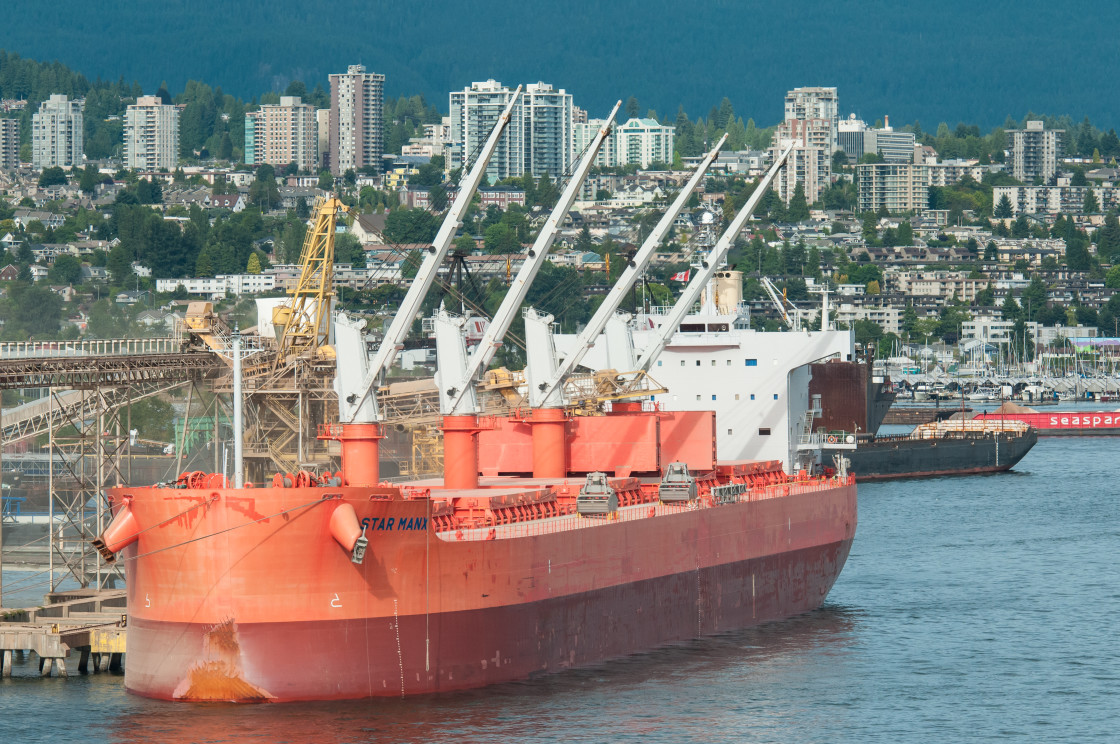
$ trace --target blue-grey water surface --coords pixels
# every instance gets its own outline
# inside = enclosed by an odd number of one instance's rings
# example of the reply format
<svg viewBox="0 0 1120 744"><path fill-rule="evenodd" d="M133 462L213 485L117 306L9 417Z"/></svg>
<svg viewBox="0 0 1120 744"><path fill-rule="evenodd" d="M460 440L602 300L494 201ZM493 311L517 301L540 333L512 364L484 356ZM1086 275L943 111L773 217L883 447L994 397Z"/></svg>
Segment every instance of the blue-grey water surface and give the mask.
<svg viewBox="0 0 1120 744"><path fill-rule="evenodd" d="M1120 448L1113 439L1043 439L1012 474L861 485L859 528L848 563L822 610L769 626L706 639L528 683L425 699L249 706L171 704L126 695L120 676L100 675L43 680L35 678L34 660L22 663L15 679L0 681L0 742L356 742L360 741L551 742L959 742L992 741L1101 742L1120 740L1120 643L1112 623L1120 614L1120 533L1116 481Z"/></svg>

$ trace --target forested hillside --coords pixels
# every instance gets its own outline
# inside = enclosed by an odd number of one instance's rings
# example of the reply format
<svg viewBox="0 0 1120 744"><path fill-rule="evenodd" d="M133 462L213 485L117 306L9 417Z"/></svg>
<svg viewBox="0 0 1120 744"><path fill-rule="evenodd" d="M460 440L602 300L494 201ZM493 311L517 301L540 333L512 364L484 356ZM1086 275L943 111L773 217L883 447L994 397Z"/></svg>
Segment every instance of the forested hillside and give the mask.
<svg viewBox="0 0 1120 744"><path fill-rule="evenodd" d="M1022 1L913 3L808 1L799 3L719 0L696 5L670 0L616 0L610 3L532 3L492 0L456 4L437 1L336 0L326 5L288 0L248 0L205 7L183 0L118 0L110 4L71 0L12 0L0 28L0 47L37 59L57 59L94 77L136 79L151 93L166 79L171 90L183 90L188 79L202 80L246 101L267 91L282 92L293 79L326 86L326 75L358 61L386 75L390 95L419 93L445 110L448 90L491 77L511 82L549 81L574 93L577 104L601 115L617 98L637 97L643 112L651 108L671 117L680 104L695 117L726 95L742 117L766 125L781 120L783 92L799 85L838 85L842 109L872 120L889 113L897 123L920 121L931 131L939 121L975 123L986 129L1032 110L1043 113L1077 112L1112 128L1117 124L1106 86L1120 68L1120 48L1112 37L1120 19L1120 6L1108 3Z"/></svg>

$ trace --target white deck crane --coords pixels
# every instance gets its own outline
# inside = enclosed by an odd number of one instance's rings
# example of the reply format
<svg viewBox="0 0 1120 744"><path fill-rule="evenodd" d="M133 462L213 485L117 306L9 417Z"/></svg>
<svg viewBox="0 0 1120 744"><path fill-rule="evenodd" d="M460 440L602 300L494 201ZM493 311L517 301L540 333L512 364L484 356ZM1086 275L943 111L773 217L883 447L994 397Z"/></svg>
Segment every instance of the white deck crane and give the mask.
<svg viewBox="0 0 1120 744"><path fill-rule="evenodd" d="M758 204L770 187L779 170L783 167L795 144L789 141L777 157L766 174L760 181L742 209L738 212L727 229L704 259L659 329L650 346L644 350L637 364L638 371L648 372L662 351L675 334L682 320L691 309L729 251L738 235Z"/></svg>
<svg viewBox="0 0 1120 744"><path fill-rule="evenodd" d="M613 122L622 102L618 101L582 157L549 217L541 229L502 302L474 352L467 358L464 336L462 332L463 320L442 311L436 317L437 375L441 412L444 417L444 485L449 488L475 488L478 484L478 453L479 411L475 380L480 371L489 365L501 344L502 340L526 296L530 285L544 262L562 223L591 167L602 144L613 128Z"/></svg>
<svg viewBox="0 0 1120 744"><path fill-rule="evenodd" d="M380 434L376 387L399 353L426 294L434 280L501 138L509 123L522 89L518 86L495 125L467 176L461 181L458 192L432 244L427 251L408 291L391 323L373 360L369 361L362 332L364 321L351 319L340 313L336 323L337 373L335 383L338 396L341 427L330 436L341 441L343 459L349 463L348 474L350 485L376 485L379 481L378 446Z"/></svg>
<svg viewBox="0 0 1120 744"><path fill-rule="evenodd" d="M354 423L370 423L378 421L378 414L375 389L385 372L392 364L400 350L424 299L451 245L497 145L510 120L513 109L521 93L521 86L517 87L495 125L467 176L460 184L459 190L432 244L428 249L408 291L391 323L377 352L372 361L366 362L364 343L360 339L360 329L356 340L347 332L347 343L338 342L339 347L360 348L361 354L354 354L359 370L339 358L339 391L340 421ZM349 329L353 322L344 325Z"/></svg>
<svg viewBox="0 0 1120 744"><path fill-rule="evenodd" d="M545 261L562 223L577 195L605 138L610 134L616 114L621 105L619 100L587 149L558 201L530 249L501 304L466 365L458 368L452 366L444 367L439 359L441 411L447 415L469 414L478 412L474 381L479 372L487 367L502 344L502 340L527 294L530 286ZM437 320L437 349L442 338L446 343L461 338L461 334L440 333L441 324L445 329L448 316L443 313Z"/></svg>
<svg viewBox="0 0 1120 744"><path fill-rule="evenodd" d="M787 309L786 305L793 305L777 288L768 277L761 277L761 284L767 293L777 309L783 321L789 329L795 331L800 330L801 322L800 315L795 312L792 316Z"/></svg>
<svg viewBox="0 0 1120 744"><path fill-rule="evenodd" d="M664 237L715 159L727 138L726 133L699 164L694 173L623 271L614 285L577 339L572 352L557 366L555 361L554 344L550 335L551 316L541 316L528 313L526 319L527 367L526 377L529 382L529 398L531 407L538 408L542 406L557 407L563 405L561 387L611 321L618 317L615 313L625 296L645 270ZM608 329L608 344L616 348L627 343L626 339L614 341L612 334ZM544 380L538 384L537 379Z"/></svg>

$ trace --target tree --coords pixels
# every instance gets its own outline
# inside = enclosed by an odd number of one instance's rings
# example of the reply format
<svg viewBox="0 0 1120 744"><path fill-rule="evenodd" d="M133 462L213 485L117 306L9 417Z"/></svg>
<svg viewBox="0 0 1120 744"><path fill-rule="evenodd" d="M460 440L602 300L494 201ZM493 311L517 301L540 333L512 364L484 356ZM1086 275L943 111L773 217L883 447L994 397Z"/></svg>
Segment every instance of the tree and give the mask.
<svg viewBox="0 0 1120 744"><path fill-rule="evenodd" d="M1021 294L1022 306L1027 309L1029 313L1036 313L1046 306L1048 297L1048 290L1046 286L1038 276L1033 276L1029 285ZM1028 316L1027 320L1032 319Z"/></svg>
<svg viewBox="0 0 1120 744"><path fill-rule="evenodd" d="M994 288L990 280L985 289L977 293L975 301L975 305L979 307L990 307L994 302Z"/></svg>
<svg viewBox="0 0 1120 744"><path fill-rule="evenodd" d="M422 209L397 209L387 214L383 237L391 244L429 243L433 240L439 226L439 219L431 213Z"/></svg>
<svg viewBox="0 0 1120 744"><path fill-rule="evenodd" d="M804 189L803 183L799 180L796 185L787 210L787 219L791 222L801 222L809 219L809 209Z"/></svg>
<svg viewBox="0 0 1120 744"><path fill-rule="evenodd" d="M994 241L990 241L985 245L984 258L984 262L997 261L998 259L998 250Z"/></svg>
<svg viewBox="0 0 1120 744"><path fill-rule="evenodd" d="M1070 270L1079 271L1084 271L1089 269L1092 265L1092 259L1089 249L1090 242L1088 237L1082 232L1079 231L1066 240L1066 264Z"/></svg>
<svg viewBox="0 0 1120 744"><path fill-rule="evenodd" d="M109 252L106 265L111 275L113 285L122 286L130 279L133 274L133 270L131 264L131 258L123 244L118 244L112 248Z"/></svg>
<svg viewBox="0 0 1120 744"><path fill-rule="evenodd" d="M1000 199L993 215L998 218L1004 219L1013 217L1013 208L1010 200L1007 194L1003 194Z"/></svg>
<svg viewBox="0 0 1120 744"><path fill-rule="evenodd" d="M335 263L348 264L355 268L362 268L366 266L364 249L358 239L354 234L348 232L336 235L335 242Z"/></svg>
<svg viewBox="0 0 1120 744"><path fill-rule="evenodd" d="M638 100L634 96L630 96L626 103L625 111L628 118L637 118L639 115L640 109Z"/></svg>
<svg viewBox="0 0 1120 744"><path fill-rule="evenodd" d="M1105 283L1107 287L1115 289L1120 289L1120 265L1116 265L1111 268L1107 274L1106 277ZM1120 293L1112 296L1120 297Z"/></svg>
<svg viewBox="0 0 1120 744"><path fill-rule="evenodd" d="M329 191L333 188L334 182L333 176L329 170L324 170L319 173L318 187L319 189Z"/></svg>
<svg viewBox="0 0 1120 744"><path fill-rule="evenodd" d="M79 186L82 191L87 194L92 194L100 181L100 173L94 165L89 165L81 171L79 181Z"/></svg>
<svg viewBox="0 0 1120 744"><path fill-rule="evenodd" d="M904 219L900 223L896 236L897 244L903 246L908 246L913 244L913 233L912 226L909 220Z"/></svg>
<svg viewBox="0 0 1120 744"><path fill-rule="evenodd" d="M516 232L507 224L500 222L487 228L485 232L485 248L487 253L494 254L516 253L521 248Z"/></svg>
<svg viewBox="0 0 1120 744"><path fill-rule="evenodd" d="M1011 230L1011 234L1013 238L1021 239L1029 237L1030 233L1030 226L1024 214L1020 214L1012 224Z"/></svg>
<svg viewBox="0 0 1120 744"><path fill-rule="evenodd" d="M1100 205L1094 190L1091 188L1086 188L1083 204L1083 212L1086 214L1094 214L1100 212Z"/></svg>
<svg viewBox="0 0 1120 744"><path fill-rule="evenodd" d="M265 163L258 167L255 179L249 189L249 200L252 205L260 207L263 212L268 211L277 206L280 201L279 192L274 169L271 165Z"/></svg>
<svg viewBox="0 0 1120 744"><path fill-rule="evenodd" d="M61 254L55 258L55 260L49 271L48 276L52 284L72 285L78 283L81 279L81 261L75 256L68 254Z"/></svg>
<svg viewBox="0 0 1120 744"><path fill-rule="evenodd" d="M257 254L253 253L249 257L246 268L246 273L251 274L260 274L262 270L260 260Z"/></svg>
<svg viewBox="0 0 1120 744"><path fill-rule="evenodd" d="M65 171L59 166L45 168L42 172L38 181L38 187L44 188L56 185L63 185L67 183L67 179Z"/></svg>

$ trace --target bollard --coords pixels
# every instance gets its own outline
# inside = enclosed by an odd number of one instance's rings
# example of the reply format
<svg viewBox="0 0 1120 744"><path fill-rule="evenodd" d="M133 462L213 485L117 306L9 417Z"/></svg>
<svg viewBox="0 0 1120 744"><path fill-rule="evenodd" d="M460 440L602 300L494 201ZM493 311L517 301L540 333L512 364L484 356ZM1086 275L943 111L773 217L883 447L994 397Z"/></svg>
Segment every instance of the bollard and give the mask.
<svg viewBox="0 0 1120 744"><path fill-rule="evenodd" d="M80 648L80 656L78 664L78 671L83 674L87 673L90 653L90 647L86 646Z"/></svg>
<svg viewBox="0 0 1120 744"><path fill-rule="evenodd" d="M5 678L11 677L12 669L12 660L13 654L12 650L5 649L0 656L0 677Z"/></svg>

